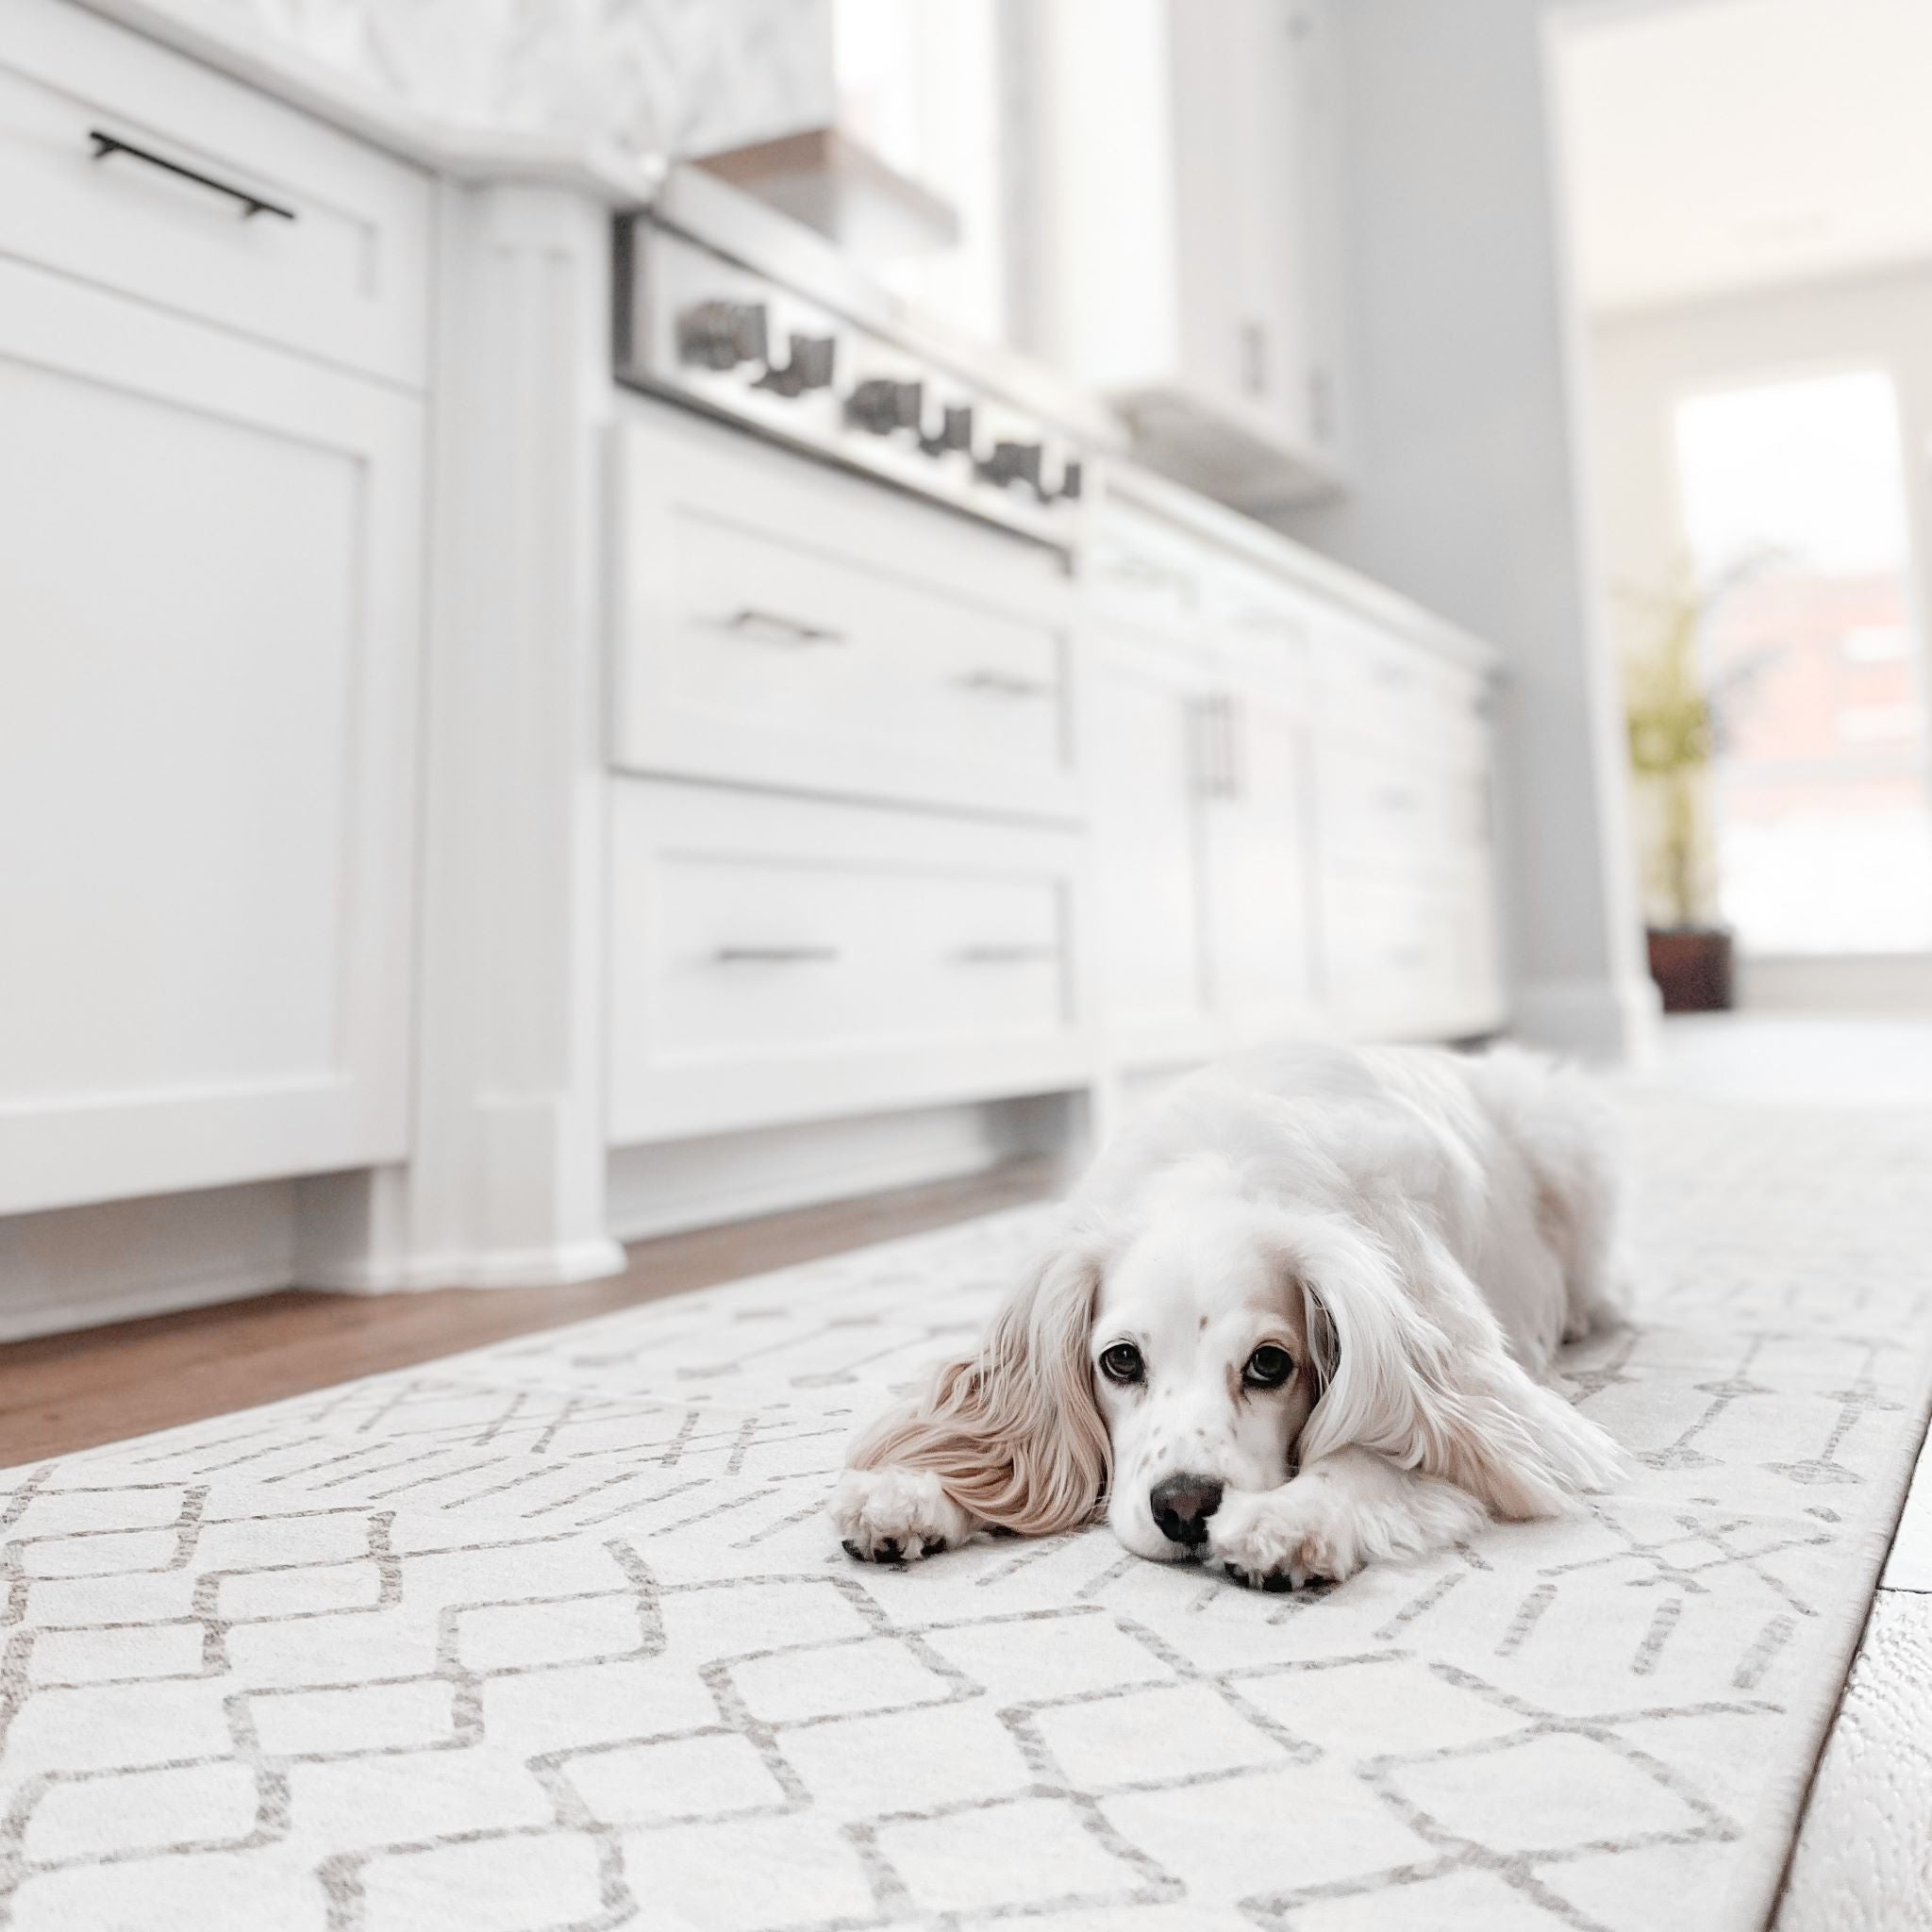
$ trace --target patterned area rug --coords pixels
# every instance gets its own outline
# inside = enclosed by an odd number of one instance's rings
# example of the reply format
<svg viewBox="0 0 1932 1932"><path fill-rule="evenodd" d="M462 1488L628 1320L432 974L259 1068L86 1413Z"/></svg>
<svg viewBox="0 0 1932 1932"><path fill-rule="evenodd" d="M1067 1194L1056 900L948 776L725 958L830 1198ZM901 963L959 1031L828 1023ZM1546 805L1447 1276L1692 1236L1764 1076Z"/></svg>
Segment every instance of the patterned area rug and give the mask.
<svg viewBox="0 0 1932 1932"><path fill-rule="evenodd" d="M1932 1319L1932 1117L1726 1108L1634 1101L1648 1278L1641 1326L1569 1362L1571 1391L1638 1458L1636 1479L1572 1523L1496 1529L1442 1558L1285 1598L1127 1558L1103 1530L1033 1543L992 1541L898 1573L848 1563L816 1512L853 1421L980 1322L1040 1231L1030 1209L0 1477L8 1584L0 1764L0 1916L16 1928L854 1928L1039 1922L1062 1931L1756 1926L1770 1914L1808 1773L1841 1684L1922 1427Z"/></svg>

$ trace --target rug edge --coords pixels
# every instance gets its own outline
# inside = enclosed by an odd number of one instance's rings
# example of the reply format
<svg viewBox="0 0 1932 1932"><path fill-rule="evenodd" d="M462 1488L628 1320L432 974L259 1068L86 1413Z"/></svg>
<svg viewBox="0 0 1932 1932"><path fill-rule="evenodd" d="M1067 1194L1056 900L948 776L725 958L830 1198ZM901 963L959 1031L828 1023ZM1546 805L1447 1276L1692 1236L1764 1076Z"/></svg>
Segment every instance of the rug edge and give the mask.
<svg viewBox="0 0 1932 1932"><path fill-rule="evenodd" d="M1788 1743L1774 1755L1781 1759L1768 1774L1764 1793L1740 1841L1738 1866L1714 1932L1766 1932L1780 1907L1814 1781L1844 1697L1849 1674L1875 1601L1884 1568L1932 1422L1932 1358L1921 1362L1907 1450L1890 1482L1880 1491L1853 1540L1866 1566L1866 1583L1836 1631L1821 1633L1822 1652L1834 1666L1812 1707L1783 1728Z"/></svg>

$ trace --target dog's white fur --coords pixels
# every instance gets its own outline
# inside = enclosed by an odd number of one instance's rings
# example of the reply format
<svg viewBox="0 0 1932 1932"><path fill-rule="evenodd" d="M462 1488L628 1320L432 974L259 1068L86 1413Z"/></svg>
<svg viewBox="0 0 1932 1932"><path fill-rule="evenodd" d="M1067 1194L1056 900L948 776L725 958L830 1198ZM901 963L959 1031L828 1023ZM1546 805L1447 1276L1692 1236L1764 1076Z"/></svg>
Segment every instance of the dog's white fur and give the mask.
<svg viewBox="0 0 1932 1932"><path fill-rule="evenodd" d="M918 1399L883 1417L855 1443L830 1511L848 1551L871 1559L929 1556L986 1527L1042 1535L1091 1520L1101 1506L1126 1548L1158 1560L1202 1555L1251 1584L1277 1589L1455 1543L1486 1519L1553 1515L1622 1467L1610 1441L1541 1381L1560 1343L1621 1315L1617 1163L1607 1110L1583 1077L1511 1048L1470 1058L1429 1049L1291 1046L1224 1062L1181 1083L1102 1154L1074 1192L1061 1231L974 1352L943 1367ZM1167 1478L1220 1486L1202 1545L1173 1541L1157 1522L1151 1492ZM1284 1349L1295 1367L1280 1388L1257 1385L1256 1349ZM1100 1366L1121 1343L1139 1352L1141 1378L1122 1383Z"/></svg>

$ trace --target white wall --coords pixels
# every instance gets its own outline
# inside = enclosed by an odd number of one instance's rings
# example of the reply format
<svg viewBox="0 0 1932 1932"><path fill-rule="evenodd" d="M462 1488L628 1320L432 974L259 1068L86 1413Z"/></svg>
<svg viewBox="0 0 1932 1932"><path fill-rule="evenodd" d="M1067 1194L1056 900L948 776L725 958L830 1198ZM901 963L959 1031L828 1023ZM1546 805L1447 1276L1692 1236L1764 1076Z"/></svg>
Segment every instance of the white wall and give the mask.
<svg viewBox="0 0 1932 1932"><path fill-rule="evenodd" d="M1343 499L1281 518L1282 527L1409 593L1502 647L1508 681L1504 726L1508 923L1517 1024L1528 1038L1611 1056L1643 1049L1656 999L1643 969L1625 812L1619 708L1599 621L1584 501L1574 317L1553 209L1557 175L1547 105L1546 22L1567 0L1349 0L1338 11L1345 106L1342 224L1357 485Z"/></svg>

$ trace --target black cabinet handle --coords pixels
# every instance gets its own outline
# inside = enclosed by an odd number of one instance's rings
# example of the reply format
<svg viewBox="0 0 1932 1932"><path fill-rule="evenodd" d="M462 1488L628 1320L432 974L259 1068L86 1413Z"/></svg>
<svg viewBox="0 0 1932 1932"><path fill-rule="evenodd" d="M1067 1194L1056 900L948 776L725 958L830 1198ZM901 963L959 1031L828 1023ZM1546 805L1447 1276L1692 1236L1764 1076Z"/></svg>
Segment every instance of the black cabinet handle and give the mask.
<svg viewBox="0 0 1932 1932"><path fill-rule="evenodd" d="M266 200L251 192L189 168L97 128L88 130L96 161L120 153L240 202L243 220L265 213L293 223L297 218L295 209Z"/></svg>

